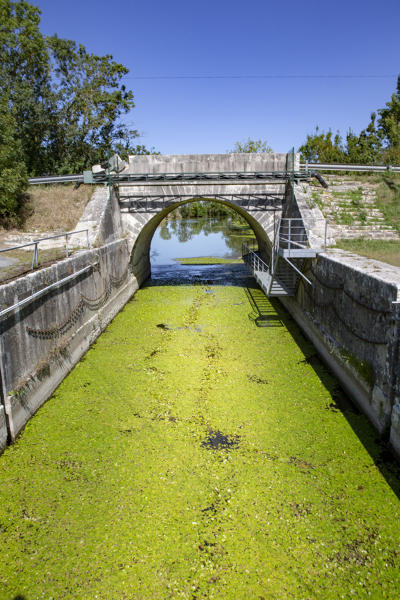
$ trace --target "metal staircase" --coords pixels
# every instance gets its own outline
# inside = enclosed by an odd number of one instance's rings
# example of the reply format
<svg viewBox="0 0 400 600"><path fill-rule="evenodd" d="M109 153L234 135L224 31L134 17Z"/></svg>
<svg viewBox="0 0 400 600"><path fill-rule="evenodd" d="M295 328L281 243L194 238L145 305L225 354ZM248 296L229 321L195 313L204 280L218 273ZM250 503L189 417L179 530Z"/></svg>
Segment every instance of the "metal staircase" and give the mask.
<svg viewBox="0 0 400 600"><path fill-rule="evenodd" d="M315 258L319 252L323 252L326 248L315 249L309 247L307 234L302 218L280 218L274 226L274 241L271 251L271 256L269 265L262 260L257 251L251 250L245 242L242 247L242 258L267 296L294 296L299 277L303 278L308 284L312 285L308 278L302 273L301 269L305 258Z"/></svg>

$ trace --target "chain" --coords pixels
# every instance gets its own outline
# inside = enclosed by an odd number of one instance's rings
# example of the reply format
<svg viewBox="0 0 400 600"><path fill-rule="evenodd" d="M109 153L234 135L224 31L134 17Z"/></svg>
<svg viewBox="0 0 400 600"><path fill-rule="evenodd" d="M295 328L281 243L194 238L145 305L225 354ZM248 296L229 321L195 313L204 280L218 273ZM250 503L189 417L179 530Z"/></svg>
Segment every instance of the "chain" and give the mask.
<svg viewBox="0 0 400 600"><path fill-rule="evenodd" d="M92 299L88 298L82 294L79 301L65 320L58 326L53 327L49 329L34 329L30 327L26 327L27 332L30 336L41 339L54 339L66 333L82 316L86 308L92 311L97 311L105 305L111 295L113 287L117 288L120 287L127 277L129 270L129 266L120 278L115 278L110 275L110 281L102 294L96 298Z"/></svg>

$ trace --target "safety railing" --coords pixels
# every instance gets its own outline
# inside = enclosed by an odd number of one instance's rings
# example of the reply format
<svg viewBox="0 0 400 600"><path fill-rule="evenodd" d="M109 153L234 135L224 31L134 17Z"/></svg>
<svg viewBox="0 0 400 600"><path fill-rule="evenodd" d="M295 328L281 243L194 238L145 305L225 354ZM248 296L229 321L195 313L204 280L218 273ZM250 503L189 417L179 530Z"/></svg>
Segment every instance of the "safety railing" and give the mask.
<svg viewBox="0 0 400 600"><path fill-rule="evenodd" d="M242 246L242 256L245 263L248 266L254 271L258 271L270 273L270 269L268 265L251 249L249 247L247 243L243 241Z"/></svg>
<svg viewBox="0 0 400 600"><path fill-rule="evenodd" d="M279 248L289 249L287 250L296 249L304 249L309 248L309 242L307 232L302 218L281 218L279 223L278 244ZM322 223L324 234L323 250L326 251L327 241L327 221L324 219Z"/></svg>
<svg viewBox="0 0 400 600"><path fill-rule="evenodd" d="M307 233L302 218L281 218L280 222L278 238L279 238L279 247L290 249L293 244L295 247L306 248L308 245Z"/></svg>
<svg viewBox="0 0 400 600"><path fill-rule="evenodd" d="M28 297L23 299L8 307L0 311L0 319L12 312L26 305L40 297L46 294L50 291L74 279L99 265L97 261L94 263L90 264L70 275L49 285L34 293Z"/></svg>
<svg viewBox="0 0 400 600"><path fill-rule="evenodd" d="M41 238L22 244L11 247L0 249L0 253L12 252L20 249L30 247L28 246L33 246L33 251L31 268L33 269L39 267L39 243L49 240L53 240L59 238L65 238L65 254L68 258L71 249L69 245L69 237L78 234L86 233L86 245L89 250L90 248L89 233L89 229L84 229L54 235Z"/></svg>

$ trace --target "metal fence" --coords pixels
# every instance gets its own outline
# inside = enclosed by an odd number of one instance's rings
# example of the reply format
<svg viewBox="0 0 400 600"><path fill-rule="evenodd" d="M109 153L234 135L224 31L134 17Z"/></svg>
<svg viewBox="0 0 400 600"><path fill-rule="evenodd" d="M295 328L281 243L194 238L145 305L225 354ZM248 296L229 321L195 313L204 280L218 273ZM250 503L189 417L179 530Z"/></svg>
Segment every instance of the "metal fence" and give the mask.
<svg viewBox="0 0 400 600"><path fill-rule="evenodd" d="M369 165L345 164L312 163L307 161L300 163L300 169L307 173L314 171L332 171L367 172L391 172L400 173L400 166Z"/></svg>
<svg viewBox="0 0 400 600"><path fill-rule="evenodd" d="M0 253L4 253L13 251L28 247L33 245L33 251L31 268L33 269L39 267L39 244L44 241L49 240L65 237L65 253L67 258L70 252L69 241L70 236L82 233L86 233L86 245L88 249L90 248L89 235L89 231L90 230L86 229L67 232L37 239L26 243L3 249L0 249Z"/></svg>

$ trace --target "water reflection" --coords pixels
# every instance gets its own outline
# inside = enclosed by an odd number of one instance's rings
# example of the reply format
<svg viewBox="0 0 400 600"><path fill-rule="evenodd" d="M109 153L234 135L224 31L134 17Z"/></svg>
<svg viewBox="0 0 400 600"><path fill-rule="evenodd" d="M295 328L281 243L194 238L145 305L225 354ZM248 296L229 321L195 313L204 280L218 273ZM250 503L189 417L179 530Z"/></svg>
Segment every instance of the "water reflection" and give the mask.
<svg viewBox="0 0 400 600"><path fill-rule="evenodd" d="M151 246L151 259L152 265L169 265L174 263L177 258L207 257L236 258L241 256L241 248L243 242L254 238L254 234L246 222L230 215L215 217L182 218L165 220L159 227L154 235Z"/></svg>

